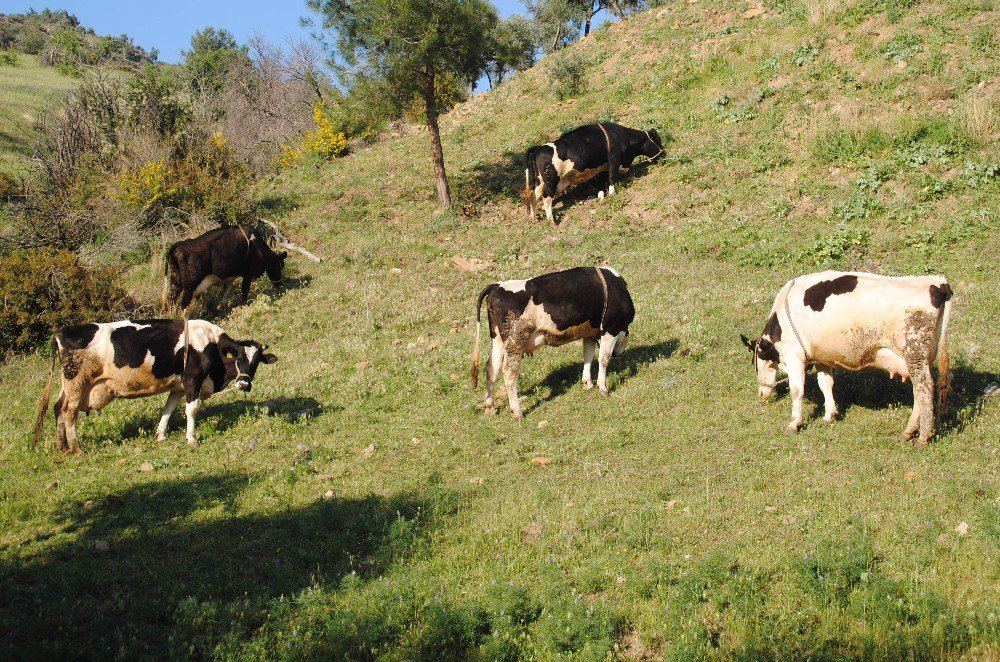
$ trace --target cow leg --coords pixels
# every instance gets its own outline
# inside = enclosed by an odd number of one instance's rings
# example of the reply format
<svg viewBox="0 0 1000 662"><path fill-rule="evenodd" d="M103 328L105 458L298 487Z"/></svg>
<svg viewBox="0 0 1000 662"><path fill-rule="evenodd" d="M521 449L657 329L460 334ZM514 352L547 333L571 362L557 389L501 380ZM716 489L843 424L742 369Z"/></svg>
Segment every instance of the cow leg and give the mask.
<svg viewBox="0 0 1000 662"><path fill-rule="evenodd" d="M198 442L195 432L196 424L196 415L200 407L200 399L196 397L194 400L187 401L185 407L185 414L187 418L186 429L186 437L188 445L192 446L197 446Z"/></svg>
<svg viewBox="0 0 1000 662"><path fill-rule="evenodd" d="M164 407L161 412L160 420L157 429L157 441L161 442L165 440L169 419L180 399L184 393L180 391L175 391L170 393Z"/></svg>
<svg viewBox="0 0 1000 662"><path fill-rule="evenodd" d="M609 197L615 194L615 185L618 180L618 175L619 163L614 160L609 160L608 179L608 195Z"/></svg>
<svg viewBox="0 0 1000 662"><path fill-rule="evenodd" d="M555 223L554 219L553 210L553 203L554 199L551 197L543 197L543 206L545 211L546 217L550 222Z"/></svg>
<svg viewBox="0 0 1000 662"><path fill-rule="evenodd" d="M62 409L61 414L64 437L61 447L62 452L78 456L81 452L78 442L76 428L77 417L79 412L79 397L69 397L65 395L61 398L62 404Z"/></svg>
<svg viewBox="0 0 1000 662"><path fill-rule="evenodd" d="M519 367L523 354L520 347L506 349L503 369L504 379L510 408L515 418L521 419L523 415L520 407L517 389L517 384L519 373Z"/></svg>
<svg viewBox="0 0 1000 662"><path fill-rule="evenodd" d="M203 383L203 378L189 377L184 380L184 392L186 400L185 413L187 419L186 428L187 443L191 446L196 446L198 443L195 433L196 419L196 415L200 407L200 396Z"/></svg>
<svg viewBox="0 0 1000 662"><path fill-rule="evenodd" d="M615 345L617 341L617 335L605 333L600 338L599 362L598 377L598 387L601 395L605 396L609 395L606 379L607 368L613 355Z"/></svg>
<svg viewBox="0 0 1000 662"><path fill-rule="evenodd" d="M66 396L61 392L59 397L53 406L53 410L56 420L56 433L58 450L65 453L69 449L63 408Z"/></svg>
<svg viewBox="0 0 1000 662"><path fill-rule="evenodd" d="M244 276L242 279L241 288L241 305L246 305L247 303L249 293L252 282L252 279Z"/></svg>
<svg viewBox="0 0 1000 662"><path fill-rule="evenodd" d="M918 367L910 366L910 374L914 390L914 409L919 412L917 415L919 423L919 436L916 445L925 446L929 442L934 433L933 402L933 381L929 365L925 361Z"/></svg>
<svg viewBox="0 0 1000 662"><path fill-rule="evenodd" d="M821 391L824 397L824 422L828 424L832 424L838 412L834 398L833 391L834 381L831 368L827 367L817 367L817 380Z"/></svg>
<svg viewBox="0 0 1000 662"><path fill-rule="evenodd" d="M791 420L786 427L786 432L791 433L797 432L801 426L802 420L802 411L804 395L805 378L806 368L805 364L796 360L785 361L788 372L789 388L792 404L792 416Z"/></svg>
<svg viewBox="0 0 1000 662"><path fill-rule="evenodd" d="M487 382L484 409L491 412L494 404L494 387L504 363L505 354L503 341L498 333L491 340L491 353L486 365L486 378Z"/></svg>
<svg viewBox="0 0 1000 662"><path fill-rule="evenodd" d="M916 397L916 392L914 392L914 405L909 419L907 425L902 434L903 440L910 440L917 435L920 425L920 399Z"/></svg>
<svg viewBox="0 0 1000 662"><path fill-rule="evenodd" d="M584 358L582 378L582 382L585 389L591 389L593 386L591 375L591 367L595 354L595 350L597 342L594 338L583 338L583 354Z"/></svg>
<svg viewBox="0 0 1000 662"><path fill-rule="evenodd" d="M223 295L221 300L223 304L228 302L235 284L235 279L230 279L225 282L225 286Z"/></svg>

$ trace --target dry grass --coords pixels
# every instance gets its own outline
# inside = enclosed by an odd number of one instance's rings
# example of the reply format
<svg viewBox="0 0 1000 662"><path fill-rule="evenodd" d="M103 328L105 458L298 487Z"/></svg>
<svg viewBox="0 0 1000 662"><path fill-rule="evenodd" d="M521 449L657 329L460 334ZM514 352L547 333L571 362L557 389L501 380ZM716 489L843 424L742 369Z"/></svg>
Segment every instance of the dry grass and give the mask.
<svg viewBox="0 0 1000 662"><path fill-rule="evenodd" d="M966 103L963 109L963 118L967 131L974 137L984 144L989 144L997 141L1000 136L1000 105L994 95L979 94L971 97Z"/></svg>

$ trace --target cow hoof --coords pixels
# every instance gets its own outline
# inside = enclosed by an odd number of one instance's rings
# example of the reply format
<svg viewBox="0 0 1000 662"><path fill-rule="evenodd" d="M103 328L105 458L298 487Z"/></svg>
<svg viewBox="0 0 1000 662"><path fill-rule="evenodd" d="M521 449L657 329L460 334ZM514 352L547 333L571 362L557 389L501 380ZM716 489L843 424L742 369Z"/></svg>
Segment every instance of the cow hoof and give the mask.
<svg viewBox="0 0 1000 662"><path fill-rule="evenodd" d="M512 412L514 418L517 419L523 419L523 414L520 412Z"/></svg>
<svg viewBox="0 0 1000 662"><path fill-rule="evenodd" d="M495 415L496 413L496 409L492 406L484 406L484 415L491 416Z"/></svg>
<svg viewBox="0 0 1000 662"><path fill-rule="evenodd" d="M794 434L798 432L799 428L798 424L791 423L787 425L784 430L786 434Z"/></svg>
<svg viewBox="0 0 1000 662"><path fill-rule="evenodd" d="M593 388L593 383L584 381L585 382L582 382L584 390L589 390Z"/></svg>
<svg viewBox="0 0 1000 662"><path fill-rule="evenodd" d="M829 426L833 426L835 424L836 420L836 414L831 416L823 418L823 422L827 425Z"/></svg>
<svg viewBox="0 0 1000 662"><path fill-rule="evenodd" d="M905 430L901 435L903 441L909 441L918 435L917 431L910 432Z"/></svg>
<svg viewBox="0 0 1000 662"><path fill-rule="evenodd" d="M191 447L193 448L198 446L199 444L198 440L195 438L188 438L187 440L187 444Z"/></svg>
<svg viewBox="0 0 1000 662"><path fill-rule="evenodd" d="M605 397L609 396L609 391L605 388L600 388L599 391L601 396L605 396Z"/></svg>
<svg viewBox="0 0 1000 662"><path fill-rule="evenodd" d="M927 447L930 441L926 439L916 439L912 441L913 446L919 448Z"/></svg>
<svg viewBox="0 0 1000 662"><path fill-rule="evenodd" d="M156 437L156 442L161 443L165 441L166 439L166 435L158 434Z"/></svg>

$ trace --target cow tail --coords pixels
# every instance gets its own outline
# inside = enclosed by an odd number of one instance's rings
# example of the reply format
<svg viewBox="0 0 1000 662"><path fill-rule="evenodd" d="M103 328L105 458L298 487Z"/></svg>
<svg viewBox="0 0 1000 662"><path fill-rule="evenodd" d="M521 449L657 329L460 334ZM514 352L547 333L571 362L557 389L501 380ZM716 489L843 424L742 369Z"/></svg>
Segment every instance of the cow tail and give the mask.
<svg viewBox="0 0 1000 662"><path fill-rule="evenodd" d="M472 351L470 375L471 379L471 385L473 390L478 387L478 383L480 359L481 312L481 306L483 301L496 285L491 283L480 294L477 301L476 330L474 341L474 346Z"/></svg>
<svg viewBox="0 0 1000 662"><path fill-rule="evenodd" d="M537 176L535 161L535 157L536 148L532 147L527 150L526 157L525 180L525 187L522 195L525 207L531 217L535 218L535 205L534 194L532 188L532 184L535 180Z"/></svg>
<svg viewBox="0 0 1000 662"><path fill-rule="evenodd" d="M938 343L936 360L938 373L938 377L936 385L937 397L936 417L938 426L948 412L948 399L952 386L952 377L947 342L947 330L950 317L952 303L950 295L948 299L944 304L939 322L940 330L938 337Z"/></svg>
<svg viewBox="0 0 1000 662"><path fill-rule="evenodd" d="M189 328L189 314L187 308L183 312L183 323L184 345L184 349L182 369L182 375L186 372L186 368L188 363L188 358L190 345Z"/></svg>
<svg viewBox="0 0 1000 662"><path fill-rule="evenodd" d="M54 335L52 341L52 356L50 366L50 373L45 387L43 391L39 406L33 433L33 446L37 446L43 425L45 416L50 400L51 389L56 361L58 356L58 346Z"/></svg>

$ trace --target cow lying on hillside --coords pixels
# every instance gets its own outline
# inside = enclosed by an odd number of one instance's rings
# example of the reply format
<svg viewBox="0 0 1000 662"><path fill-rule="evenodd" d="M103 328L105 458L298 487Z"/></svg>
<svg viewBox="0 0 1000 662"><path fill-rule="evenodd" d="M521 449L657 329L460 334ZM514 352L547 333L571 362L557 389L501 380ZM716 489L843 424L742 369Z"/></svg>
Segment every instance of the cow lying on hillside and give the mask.
<svg viewBox="0 0 1000 662"><path fill-rule="evenodd" d="M190 320L185 338L184 321L155 319L150 320L66 326L53 339L53 371L57 357L61 365L61 394L53 408L57 421L57 442L61 451L80 454L76 431L77 414L100 410L115 398L138 398L169 392L157 429L157 441L164 439L169 418L183 394L186 400L187 442L195 446L195 419L201 400L221 391L234 380L236 388L250 392L258 364L278 361L274 354L265 354L266 346L250 340L233 340L221 328L203 320ZM52 377L51 371L39 409L34 435L37 443L49 399Z"/></svg>
<svg viewBox="0 0 1000 662"><path fill-rule="evenodd" d="M471 376L473 388L478 385L481 306L485 298L487 303L491 350L486 366L487 387L484 408L492 411L494 384L502 368L510 407L515 417L522 418L517 391L517 382L521 358L543 345L557 346L582 339L584 358L582 380L586 389L592 388L591 367L598 339L600 340L598 386L602 395L607 395L606 370L612 356L620 356L626 348L630 325L634 318L634 307L625 281L617 271L609 267L579 267L526 280L510 280L488 285L478 297L476 335L472 358Z"/></svg>
<svg viewBox="0 0 1000 662"><path fill-rule="evenodd" d="M825 422L832 423L837 412L834 398L832 368L837 367L849 370L882 369L913 382L914 407L903 436L910 440L919 433L918 445L925 445L934 434L934 385L930 367L936 358L938 370L938 413L943 409L950 386L950 378L946 334L951 307L952 290L944 277L938 276L889 277L859 272L826 271L793 279L779 291L762 334L755 342L740 336L753 355L760 396L771 397L779 368L787 373L792 401L792 418L787 427L788 432L796 432L801 424L805 373L809 366L816 366L819 385L824 397Z"/></svg>
<svg viewBox="0 0 1000 662"><path fill-rule="evenodd" d="M164 309L170 304L176 304L183 310L187 309L194 297L200 295L214 285L224 283L226 287L223 299L227 299L236 278L242 278L241 304L246 304L252 282L265 273L276 287L282 284L284 264L287 252L275 253L260 234L251 228L240 226L216 228L195 238L180 241L172 245L167 252L164 267L166 281L164 291Z"/></svg>
<svg viewBox="0 0 1000 662"><path fill-rule="evenodd" d="M638 130L611 123L600 123L580 127L562 135L555 142L529 148L526 155L524 202L531 216L535 219L537 202L542 201L548 220L554 222L552 207L554 199L560 196L571 186L581 184L601 173L607 173L608 186L607 195L613 195L620 173L627 172L639 155L654 159L663 153L662 142L655 130ZM605 195L602 190L598 197Z"/></svg>

